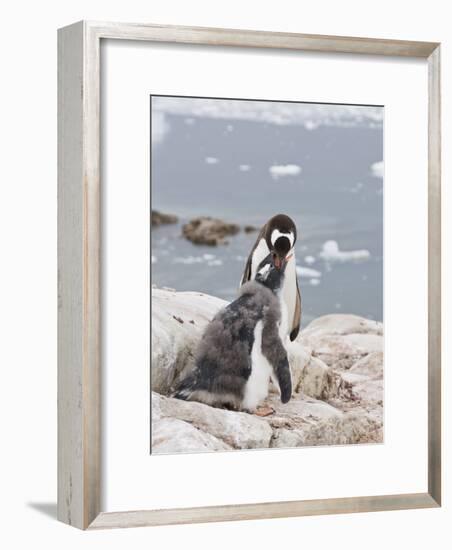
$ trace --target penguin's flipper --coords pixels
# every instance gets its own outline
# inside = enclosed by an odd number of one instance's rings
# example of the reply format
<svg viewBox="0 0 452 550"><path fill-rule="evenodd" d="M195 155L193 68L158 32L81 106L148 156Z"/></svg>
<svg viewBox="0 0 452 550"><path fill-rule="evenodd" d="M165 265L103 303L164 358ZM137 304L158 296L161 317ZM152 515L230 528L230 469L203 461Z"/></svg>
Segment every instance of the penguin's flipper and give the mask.
<svg viewBox="0 0 452 550"><path fill-rule="evenodd" d="M265 224L261 229L253 246L248 257L240 284L240 286L251 280L252 264L253 255L260 241L264 237L265 231Z"/></svg>
<svg viewBox="0 0 452 550"><path fill-rule="evenodd" d="M292 385L291 374L289 365L287 355L276 365L275 369L280 389L280 393L281 401L284 405L286 403L290 400L292 393Z"/></svg>
<svg viewBox="0 0 452 550"><path fill-rule="evenodd" d="M290 335L290 341L294 341L298 335L300 329L301 317L302 306L301 301L301 296L298 283L298 278L296 278L296 283L297 291L295 308Z"/></svg>
<svg viewBox="0 0 452 550"><path fill-rule="evenodd" d="M240 286L242 286L251 279L251 273L252 257L252 253L254 252L251 252L247 260L246 264L245 269L240 282Z"/></svg>

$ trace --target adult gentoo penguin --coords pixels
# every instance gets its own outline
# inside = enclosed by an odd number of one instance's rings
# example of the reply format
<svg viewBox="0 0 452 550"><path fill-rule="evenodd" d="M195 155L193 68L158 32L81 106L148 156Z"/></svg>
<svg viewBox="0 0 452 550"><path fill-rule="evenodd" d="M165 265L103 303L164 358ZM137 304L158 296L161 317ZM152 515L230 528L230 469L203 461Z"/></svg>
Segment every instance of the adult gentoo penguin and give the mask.
<svg viewBox="0 0 452 550"><path fill-rule="evenodd" d="M281 295L282 307L287 309L288 327L288 333L292 342L299 333L301 318L301 297L297 279L294 247L297 237L297 230L293 221L288 215L278 214L273 217L263 226L249 255L241 281L241 285L255 278L258 267L263 259L270 253L273 258L274 264L277 269L285 268L285 276Z"/></svg>
<svg viewBox="0 0 452 550"><path fill-rule="evenodd" d="M290 399L292 392L291 374L284 342L286 338L285 318L281 313L279 295L283 286L285 267L285 263L277 269L270 254L258 265L255 280L243 285L238 298L217 313L207 327L197 350L194 369L179 385L173 395L180 399L199 401L215 407L221 407L265 415L274 411L270 408L259 407L260 403L267 397L270 377L279 385L281 401L286 404Z"/></svg>

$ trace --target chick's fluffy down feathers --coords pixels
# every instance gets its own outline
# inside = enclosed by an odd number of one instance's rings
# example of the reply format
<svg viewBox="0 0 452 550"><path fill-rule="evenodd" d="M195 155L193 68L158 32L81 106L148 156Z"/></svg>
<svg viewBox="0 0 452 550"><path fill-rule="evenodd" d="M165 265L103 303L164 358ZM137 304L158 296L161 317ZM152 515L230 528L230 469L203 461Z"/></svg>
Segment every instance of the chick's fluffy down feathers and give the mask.
<svg viewBox="0 0 452 550"><path fill-rule="evenodd" d="M241 287L239 297L233 302L218 312L207 327L197 350L194 370L181 382L174 395L179 398L199 401L214 406L238 409L242 407L245 385L251 373L251 353L254 341L254 329L259 321L263 322L262 339L262 353L271 364L280 386L282 402L287 402L291 395L291 379L286 350L280 338L278 329L281 316L279 300L273 292L261 284L251 281Z"/></svg>

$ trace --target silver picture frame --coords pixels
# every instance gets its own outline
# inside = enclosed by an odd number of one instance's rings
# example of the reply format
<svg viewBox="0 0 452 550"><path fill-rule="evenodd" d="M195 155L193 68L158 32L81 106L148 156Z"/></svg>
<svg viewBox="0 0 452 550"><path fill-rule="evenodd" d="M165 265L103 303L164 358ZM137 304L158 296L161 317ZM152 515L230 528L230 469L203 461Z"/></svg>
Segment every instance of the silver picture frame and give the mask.
<svg viewBox="0 0 452 550"><path fill-rule="evenodd" d="M441 179L440 43L224 29L81 21L58 30L58 520L82 529L89 529L240 520L437 507L441 506ZM428 386L428 490L424 493L386 495L260 503L161 510L110 512L101 510L101 375L101 313L100 260L101 246L100 223L100 44L102 39L129 40L189 44L281 49L333 53L343 53L420 58L428 62Z"/></svg>

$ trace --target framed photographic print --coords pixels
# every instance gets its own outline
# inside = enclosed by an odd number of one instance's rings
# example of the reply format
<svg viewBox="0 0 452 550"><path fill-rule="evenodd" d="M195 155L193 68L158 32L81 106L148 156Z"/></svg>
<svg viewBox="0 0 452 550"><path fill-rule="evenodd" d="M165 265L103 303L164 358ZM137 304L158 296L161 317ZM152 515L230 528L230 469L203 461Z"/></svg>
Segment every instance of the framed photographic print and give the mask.
<svg viewBox="0 0 452 550"><path fill-rule="evenodd" d="M81 22L59 30L59 179L58 519L84 529L435 507L441 504L440 249L440 46L436 43L168 26Z"/></svg>

